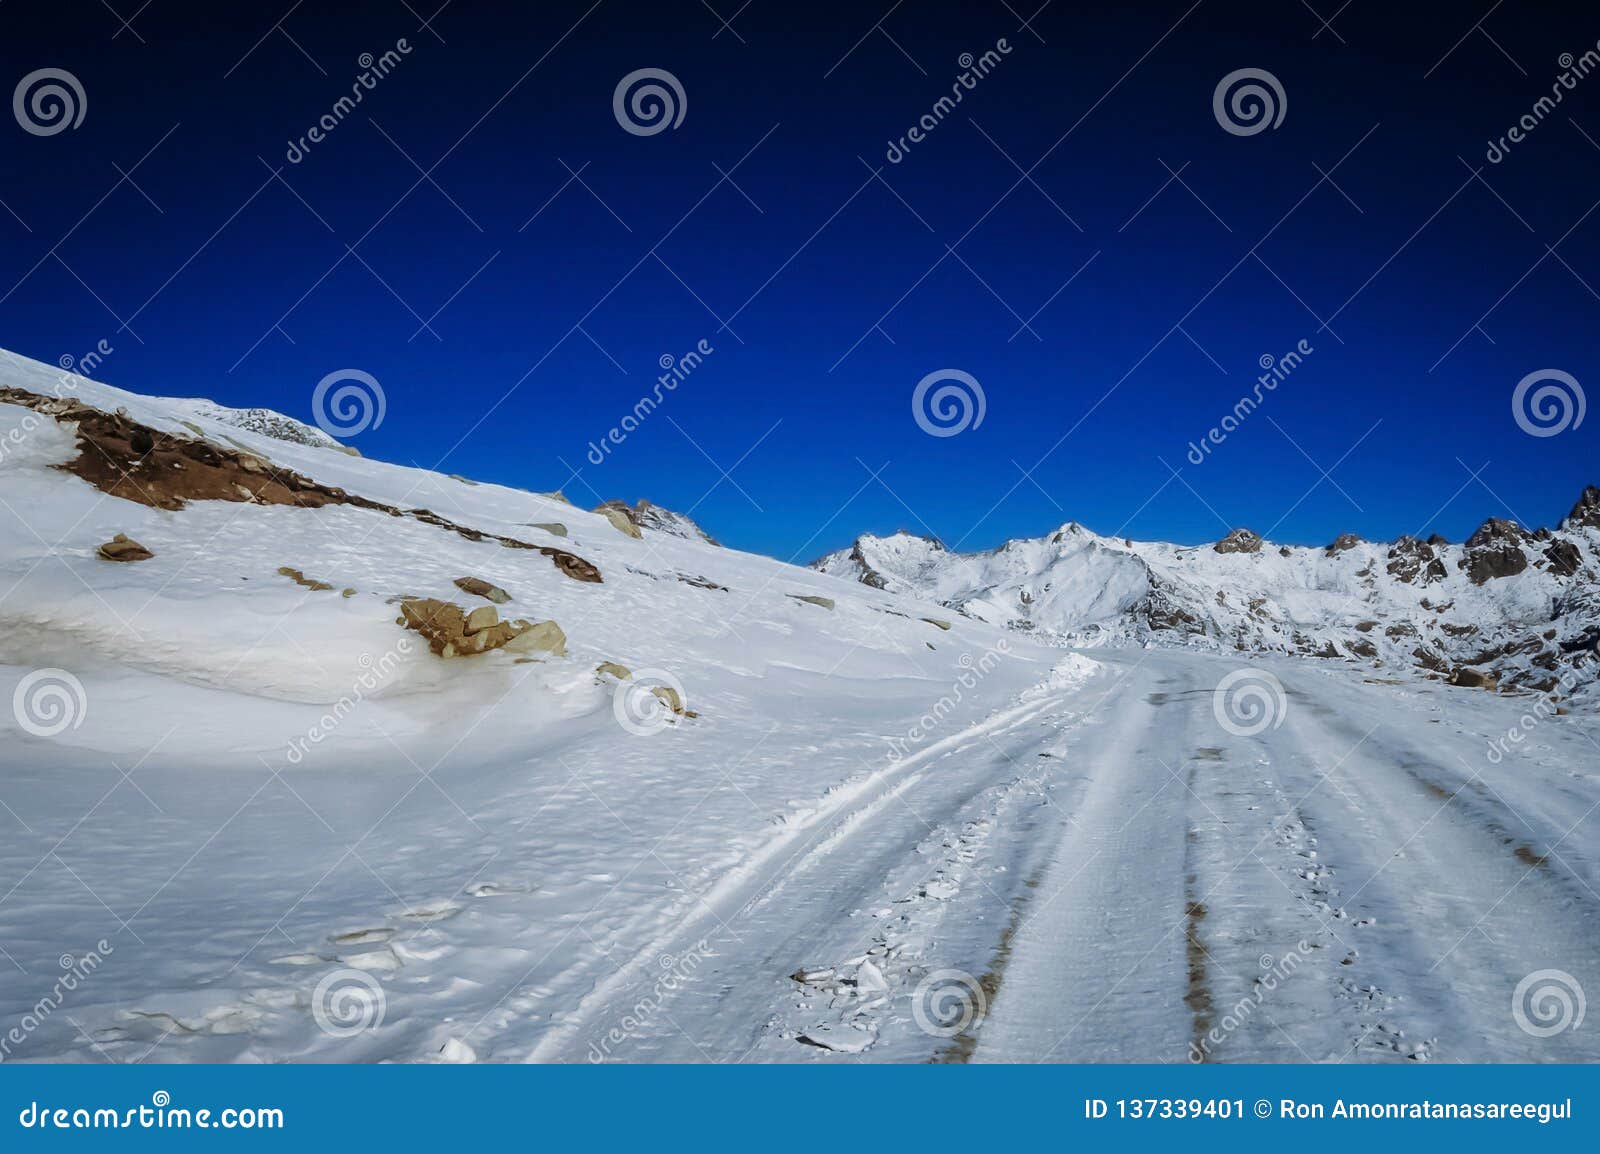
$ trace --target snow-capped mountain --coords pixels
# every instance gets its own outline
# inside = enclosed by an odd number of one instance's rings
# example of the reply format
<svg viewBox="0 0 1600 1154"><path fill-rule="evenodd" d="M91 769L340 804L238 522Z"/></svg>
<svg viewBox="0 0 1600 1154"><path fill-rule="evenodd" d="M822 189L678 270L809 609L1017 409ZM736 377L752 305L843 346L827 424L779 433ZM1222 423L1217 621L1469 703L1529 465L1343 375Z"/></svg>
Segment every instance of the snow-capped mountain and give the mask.
<svg viewBox="0 0 1600 1154"><path fill-rule="evenodd" d="M977 620L1078 645L1132 641L1358 660L1411 667L1476 683L1475 672L1493 674L1502 686L1570 694L1595 676L1588 667L1574 670L1574 657L1592 652L1600 636L1600 490L1590 486L1558 529L1528 530L1509 521L1490 518L1463 545L1406 537L1391 543L1367 542L1347 533L1325 547L1279 546L1240 528L1212 545L1186 546L1103 537L1071 521L1043 538L1011 540L988 552L959 554L931 538L901 531L887 537L867 536L812 563L814 569L880 589L933 600Z"/></svg>
<svg viewBox="0 0 1600 1154"><path fill-rule="evenodd" d="M192 419L213 422L294 444L341 449L346 452L355 452L321 429L272 410L260 407L232 408L205 399L191 398L157 398L163 403L171 406L174 411L187 410Z"/></svg>

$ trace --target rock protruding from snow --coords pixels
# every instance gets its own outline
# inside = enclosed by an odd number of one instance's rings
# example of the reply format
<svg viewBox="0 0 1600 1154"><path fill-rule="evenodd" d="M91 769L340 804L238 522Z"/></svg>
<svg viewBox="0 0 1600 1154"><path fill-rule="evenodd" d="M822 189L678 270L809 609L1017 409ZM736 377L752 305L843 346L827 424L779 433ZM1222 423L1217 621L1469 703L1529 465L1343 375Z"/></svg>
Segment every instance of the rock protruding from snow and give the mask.
<svg viewBox="0 0 1600 1154"><path fill-rule="evenodd" d="M591 511L603 515L620 532L629 537L636 539L643 538L639 523L632 509L623 502L614 500L601 504Z"/></svg>
<svg viewBox="0 0 1600 1154"><path fill-rule="evenodd" d="M136 562L153 558L153 552L124 534L118 533L110 540L99 547L98 554L103 559L116 562Z"/></svg>
<svg viewBox="0 0 1600 1154"><path fill-rule="evenodd" d="M346 450L346 446L319 428L301 422L270 409L256 407L248 408L232 408L204 399L174 399L167 402L185 409L194 417L208 420L289 443Z"/></svg>
<svg viewBox="0 0 1600 1154"><path fill-rule="evenodd" d="M631 511L635 521L642 527L685 539L713 545L721 545L712 536L688 516L641 499L636 503Z"/></svg>
<svg viewBox="0 0 1600 1154"><path fill-rule="evenodd" d="M471 595L482 597L497 605L507 603L513 598L505 590L477 577L468 576L455 579L454 584L463 591Z"/></svg>
<svg viewBox="0 0 1600 1154"><path fill-rule="evenodd" d="M1250 529L1241 527L1233 530L1224 538L1214 544L1213 549L1218 554L1242 553L1251 554L1260 553L1262 546L1262 538Z"/></svg>
<svg viewBox="0 0 1600 1154"><path fill-rule="evenodd" d="M554 622L500 621L493 606L481 606L469 612L453 603L431 598L414 598L401 601L401 615L395 622L422 634L434 654L446 658L478 655L502 648L517 652L532 650L561 655L565 653L565 635Z"/></svg>
<svg viewBox="0 0 1600 1154"><path fill-rule="evenodd" d="M1563 529L1571 531L1581 528L1600 529L1600 487L1591 485L1586 487L1562 524Z"/></svg>
<svg viewBox="0 0 1600 1154"><path fill-rule="evenodd" d="M1470 579L1474 585L1481 585L1492 579L1512 576L1528 569L1528 559L1522 546L1530 537L1516 522L1491 517L1466 541L1464 564Z"/></svg>

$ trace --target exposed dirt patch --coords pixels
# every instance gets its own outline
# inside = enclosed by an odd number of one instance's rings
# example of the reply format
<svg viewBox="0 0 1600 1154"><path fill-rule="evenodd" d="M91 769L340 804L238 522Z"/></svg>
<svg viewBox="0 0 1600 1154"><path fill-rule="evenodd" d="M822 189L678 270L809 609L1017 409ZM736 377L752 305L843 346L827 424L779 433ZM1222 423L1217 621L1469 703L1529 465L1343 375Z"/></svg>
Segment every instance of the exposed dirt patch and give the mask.
<svg viewBox="0 0 1600 1154"><path fill-rule="evenodd" d="M154 508L177 512L193 501L211 500L311 508L342 504L398 517L408 517L451 531L470 541L492 540L506 547L537 551L550 558L560 571L576 580L599 584L603 579L597 566L574 554L463 526L424 508L406 510L354 494L279 467L246 451L156 430L121 413L108 413L67 398L54 398L11 387L0 387L0 402L18 405L76 425L79 449L77 458L58 466L108 494Z"/></svg>

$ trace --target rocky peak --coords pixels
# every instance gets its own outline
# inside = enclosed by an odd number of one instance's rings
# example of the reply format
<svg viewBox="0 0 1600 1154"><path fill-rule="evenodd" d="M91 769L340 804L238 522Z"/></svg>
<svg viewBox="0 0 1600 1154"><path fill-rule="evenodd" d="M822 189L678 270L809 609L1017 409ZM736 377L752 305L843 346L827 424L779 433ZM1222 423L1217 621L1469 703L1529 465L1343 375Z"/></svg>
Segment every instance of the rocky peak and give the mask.
<svg viewBox="0 0 1600 1154"><path fill-rule="evenodd" d="M1600 529L1600 487L1592 485L1586 487L1563 523L1562 528L1573 529L1580 527Z"/></svg>
<svg viewBox="0 0 1600 1154"><path fill-rule="evenodd" d="M1362 538L1352 533L1341 533L1326 547L1325 552L1327 556L1332 556L1355 547L1363 543Z"/></svg>
<svg viewBox="0 0 1600 1154"><path fill-rule="evenodd" d="M1530 538L1527 532L1515 522L1499 518L1489 518L1467 540L1462 565L1474 585L1482 585L1491 579L1508 577L1524 571L1528 566L1528 559L1521 546Z"/></svg>

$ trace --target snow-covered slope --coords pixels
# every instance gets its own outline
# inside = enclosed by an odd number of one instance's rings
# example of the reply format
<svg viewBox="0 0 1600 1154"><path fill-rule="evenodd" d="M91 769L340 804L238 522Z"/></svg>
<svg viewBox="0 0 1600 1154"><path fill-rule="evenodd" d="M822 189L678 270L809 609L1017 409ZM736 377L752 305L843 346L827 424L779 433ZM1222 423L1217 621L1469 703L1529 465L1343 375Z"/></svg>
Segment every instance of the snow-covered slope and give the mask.
<svg viewBox="0 0 1600 1154"><path fill-rule="evenodd" d="M1073 522L1042 538L1013 540L987 553L952 553L935 540L902 532L886 537L862 536L851 548L821 557L812 567L872 587L936 601L974 619L1075 644L1151 641L1256 652L1351 658L1471 679L1462 666L1492 672L1505 687L1587 694L1595 676L1591 658L1600 629L1600 490L1589 488L1557 530L1528 531L1508 521L1490 520L1462 545L1411 538L1377 544L1346 535L1324 548L1278 546L1240 529L1213 545L1191 547L1100 536Z"/></svg>
<svg viewBox="0 0 1600 1154"><path fill-rule="evenodd" d="M1453 567L1515 568L1499 531L1424 583L1390 574L1364 544L1322 559L1303 551L1219 555L1100 539L1079 529L959 560L923 540L866 541L825 574L710 544L665 510L584 512L560 498L369 460L239 423L193 402L146 398L0 354L0 1023L0 1061L951 1061L1206 1060L1531 1061L1600 1059L1592 1031L1535 1035L1506 1010L1523 976L1557 969L1592 990L1600 983L1595 717L1362 665L1237 654L1223 642L1359 624L1378 582L1391 623L1439 618L1422 596L1488 614L1593 620L1593 587L1538 568L1478 585ZM1062 648L1053 621L1109 640L1193 636L1217 652ZM1266 956L1296 967L1263 1015L1222 1014L1260 991ZM1515 546L1526 554L1564 541L1594 557L1590 526ZM1237 601L1254 586L1273 590L1266 616ZM1229 720L1253 702L1269 716Z"/></svg>

